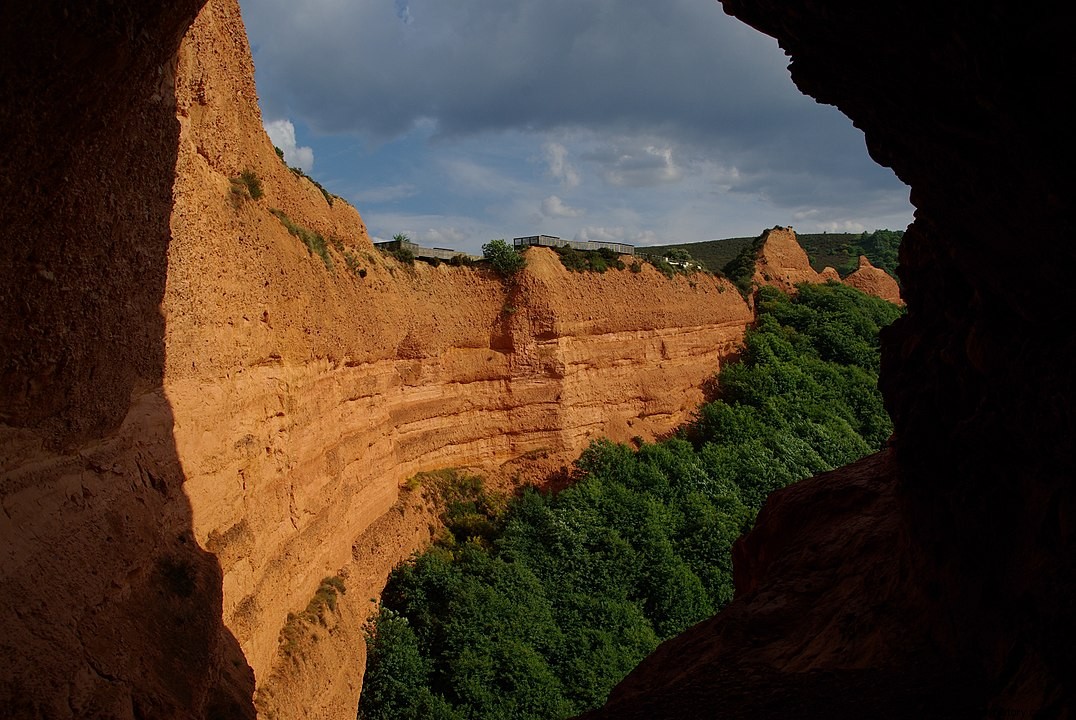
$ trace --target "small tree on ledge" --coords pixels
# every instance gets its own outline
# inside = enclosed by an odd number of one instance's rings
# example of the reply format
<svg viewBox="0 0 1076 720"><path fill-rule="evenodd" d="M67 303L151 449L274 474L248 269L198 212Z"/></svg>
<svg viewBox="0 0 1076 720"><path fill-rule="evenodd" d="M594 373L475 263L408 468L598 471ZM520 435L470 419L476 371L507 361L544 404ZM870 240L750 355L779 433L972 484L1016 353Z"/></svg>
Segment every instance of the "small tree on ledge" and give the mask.
<svg viewBox="0 0 1076 720"><path fill-rule="evenodd" d="M526 264L526 259L503 239L494 239L482 246L483 256L497 272L506 278L512 277L523 269Z"/></svg>

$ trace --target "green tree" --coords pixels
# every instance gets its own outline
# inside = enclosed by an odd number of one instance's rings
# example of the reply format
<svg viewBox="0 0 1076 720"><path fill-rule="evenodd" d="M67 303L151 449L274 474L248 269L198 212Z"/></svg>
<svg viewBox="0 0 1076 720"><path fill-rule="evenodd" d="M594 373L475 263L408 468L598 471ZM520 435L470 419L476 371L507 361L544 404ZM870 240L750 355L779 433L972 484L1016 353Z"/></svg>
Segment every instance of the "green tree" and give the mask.
<svg viewBox="0 0 1076 720"><path fill-rule="evenodd" d="M482 246L483 256L498 273L507 278L512 277L523 269L526 264L526 259L503 239L494 239Z"/></svg>
<svg viewBox="0 0 1076 720"><path fill-rule="evenodd" d="M759 322L747 335L741 361L721 368L718 399L700 408L696 421L673 438L635 448L605 440L593 442L575 462L574 484L554 495L529 490L505 504L493 500L473 476L456 475L442 485L446 531L436 547L395 568L369 635L368 668L360 705L360 718L517 719L571 717L601 704L615 685L662 641L717 611L733 598L731 546L750 525L770 492L881 448L892 429L877 390L878 329L899 316L900 309L842 285L802 286L794 298L766 286L758 291Z"/></svg>

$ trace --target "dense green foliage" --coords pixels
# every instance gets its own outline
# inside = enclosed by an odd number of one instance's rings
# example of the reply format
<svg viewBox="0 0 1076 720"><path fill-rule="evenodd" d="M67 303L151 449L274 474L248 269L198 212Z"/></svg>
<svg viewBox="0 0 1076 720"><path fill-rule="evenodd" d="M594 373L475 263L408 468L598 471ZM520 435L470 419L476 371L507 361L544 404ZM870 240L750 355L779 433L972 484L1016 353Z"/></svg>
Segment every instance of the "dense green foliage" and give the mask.
<svg viewBox="0 0 1076 720"><path fill-rule="evenodd" d="M576 462L577 482L555 496L528 491L505 506L492 500L474 479L456 477L445 486L447 531L433 549L395 568L368 632L368 661L359 718L564 718L601 704L613 685L664 639L713 614L733 597L730 546L749 525L769 492L812 474L844 464L881 447L891 430L877 390L878 330L898 316L898 308L842 285L806 286L792 299L770 287L759 290L759 326L748 333L743 359L720 372L720 397L701 408L696 421L675 438L635 449L605 441L593 443Z"/></svg>
<svg viewBox="0 0 1076 720"><path fill-rule="evenodd" d="M505 278L512 277L526 266L526 260L521 253L517 251L503 239L494 239L482 246L483 258L489 262L492 268Z"/></svg>
<svg viewBox="0 0 1076 720"><path fill-rule="evenodd" d="M797 236L808 255L812 266L817 272L828 266L834 267L843 278L857 268L859 255L865 255L874 266L883 269L896 279L897 256L900 243L903 237L903 231L877 230L873 232L857 234L837 233L810 234Z"/></svg>
<svg viewBox="0 0 1076 720"><path fill-rule="evenodd" d="M753 242L755 238L732 238L674 245L647 246L639 249L639 252L659 257L666 256L671 252L680 249L687 251L692 257L708 269L714 270L721 269L738 254L743 247Z"/></svg>
<svg viewBox="0 0 1076 720"><path fill-rule="evenodd" d="M762 246L765 235L764 233L743 246L732 259L723 266L722 270L724 274L740 291L746 297L752 290L752 281L755 272L757 255Z"/></svg>
<svg viewBox="0 0 1076 720"><path fill-rule="evenodd" d="M578 250L568 246L551 248L559 257L563 265L570 270L577 272L592 272L603 273L611 268L622 270L626 267L624 263L620 258L618 253L608 248L601 248L595 251L583 250Z"/></svg>

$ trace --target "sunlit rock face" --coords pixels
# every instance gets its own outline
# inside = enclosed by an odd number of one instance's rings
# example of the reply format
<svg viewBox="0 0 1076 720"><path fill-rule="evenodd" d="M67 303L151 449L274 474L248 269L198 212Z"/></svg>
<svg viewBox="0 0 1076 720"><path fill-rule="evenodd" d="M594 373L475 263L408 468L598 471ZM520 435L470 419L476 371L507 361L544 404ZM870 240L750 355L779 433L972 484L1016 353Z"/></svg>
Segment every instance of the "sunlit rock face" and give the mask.
<svg viewBox="0 0 1076 720"><path fill-rule="evenodd" d="M237 644L221 622L221 571L218 561L194 542L182 471L173 442L171 408L147 389L162 386L165 350L160 307L165 290L178 133L174 97L174 58L183 34L202 4L196 0L159 4L119 1L107 3L5 3L0 13L0 234L0 583L0 706L8 717L198 717L213 714L241 717L251 712L251 681Z"/></svg>
<svg viewBox="0 0 1076 720"><path fill-rule="evenodd" d="M1076 346L1070 323L1075 305L1066 280L1076 247L1067 241L1074 190L1067 160L1072 144L1067 117L1056 109L1058 89L1073 87L1076 62L1061 18L1001 4L926 6L900 1L837 6L799 1L723 0L724 10L777 39L791 58L792 78L804 92L845 112L864 133L871 155L910 185L917 213L901 247L901 290L909 312L884 337L882 387L897 430L891 451L775 494L737 555L737 599L725 612L666 644L617 688L599 717L864 717L1071 717L1073 704L1071 662L1076 644L1072 601L1076 590L1076 518L1072 363ZM851 546L834 540L835 527Z"/></svg>
<svg viewBox="0 0 1076 720"><path fill-rule="evenodd" d="M571 452L591 433L645 436L679 421L699 395L687 367L712 370L742 329L748 310L720 283L667 282L651 272L585 285L545 259L511 291L492 278L370 261L366 283L320 266L268 211L271 206L359 254L370 249L359 214L283 168L259 126L247 45L235 2L186 0L159 7L117 0L106 4L7 3L0 13L0 183L0 348L0 548L0 703L13 717L241 717L253 714L255 681L273 664L276 635L288 609L301 609L321 574L356 562L352 537L390 503L405 472L469 457L495 462L535 448ZM1076 68L1066 22L1009 5L874 3L840 9L807 2L725 1L726 10L777 38L793 58L793 78L806 93L842 108L865 133L871 154L911 185L918 218L905 236L900 270L908 314L886 337L883 388L897 428L893 450L778 493L738 552L738 598L729 610L666 645L613 693L608 714L620 716L974 717L1071 716L1074 574L1073 301L1065 280L1073 259L1066 213L1073 204L1067 117L1057 106ZM264 199L237 199L228 180L246 168L263 178ZM624 303L631 282L654 302L645 314ZM421 528L392 542L405 555ZM472 406L458 394L462 385L476 388ZM452 422L436 406L476 422Z"/></svg>
<svg viewBox="0 0 1076 720"><path fill-rule="evenodd" d="M0 707L15 717L247 717L353 717L362 675L362 624L388 570L428 540L434 518L421 506L394 507L403 481L416 471L453 466L490 469L533 455L559 468L596 437L652 439L686 421L702 399L702 386L739 345L752 311L729 282L709 276L666 278L651 267L584 275L570 273L546 248L531 250L528 268L510 283L482 268L399 264L374 250L358 211L286 168L262 129L249 48L236 0L213 0L150 11L125 2L70 8L8 5L0 14L4 201L0 206L4 242L0 247L0 492L4 512L0 516ZM323 577L344 574L351 591L340 599L331 632L299 662L279 652L289 614L303 611ZM307 249L272 210L328 242L328 263ZM246 171L259 178L260 197L235 179Z"/></svg>
<svg viewBox="0 0 1076 720"><path fill-rule="evenodd" d="M834 268L828 267L817 273L810 264L809 256L801 245L792 229L778 226L764 231L758 242L758 249L755 255L755 271L751 281L758 286L769 285L788 293L795 293L797 284L806 283L816 284L830 282L842 282L863 292L897 304L903 304L898 283L883 270L874 267L865 256L860 256L857 270L842 280Z"/></svg>

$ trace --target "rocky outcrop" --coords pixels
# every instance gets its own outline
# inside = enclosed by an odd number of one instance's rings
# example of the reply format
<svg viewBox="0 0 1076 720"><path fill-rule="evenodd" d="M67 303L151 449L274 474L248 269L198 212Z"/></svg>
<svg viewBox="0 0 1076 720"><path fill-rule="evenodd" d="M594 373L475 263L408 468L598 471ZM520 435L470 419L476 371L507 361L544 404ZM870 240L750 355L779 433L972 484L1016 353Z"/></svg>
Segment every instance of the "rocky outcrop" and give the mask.
<svg viewBox="0 0 1076 720"><path fill-rule="evenodd" d="M889 449L838 470L807 479L771 495L752 532L734 547L734 565L737 599L725 611L661 645L613 691L605 707L582 717L635 719L685 717L767 718L788 716L791 708L796 718L969 718L982 717L981 698L968 691L972 680L931 656L930 599L908 578L914 570L906 554L909 544L895 483L879 481L893 475L893 453ZM882 550L893 555L890 563L878 563Z"/></svg>
<svg viewBox="0 0 1076 720"><path fill-rule="evenodd" d="M904 305L900 293L900 289L895 279L883 270L872 265L866 256L859 256L858 269L843 279L844 283L861 291L881 298L898 305Z"/></svg>
<svg viewBox="0 0 1076 720"><path fill-rule="evenodd" d="M756 253L753 282L758 285L771 285L787 292L795 292L795 285L802 283L814 283L825 282L811 266L807 255L798 241L793 229L777 226L764 232L759 242L759 248Z"/></svg>
<svg viewBox="0 0 1076 720"><path fill-rule="evenodd" d="M1066 236L1074 182L1062 158L1073 142L1064 118L1052 110L1056 88L1073 85L1076 59L1059 17L1003 5L930 7L895 0L859 6L763 0L722 0L726 10L777 39L792 58L792 79L807 93L844 111L864 133L872 156L910 185L917 218L903 238L899 272L908 312L883 338L882 390L896 427L892 455L835 471L774 495L736 556L737 598L722 614L669 641L613 691L608 708L590 717L1071 717L1076 706L1071 667L1076 638L1071 599L1076 596L1076 489L1076 428L1071 360L1076 354L1075 336L1064 332L1075 309L1063 275L1073 262L1074 247L1054 239ZM864 46L873 49L870 63L850 62Z"/></svg>
<svg viewBox="0 0 1076 720"><path fill-rule="evenodd" d="M357 211L291 171L279 160L261 127L247 42L235 0L210 0L184 34L197 5L158 14L114 2L109 22L92 13L19 10L16 26L61 38L40 48L5 29L3 77L16 97L33 98L25 108L4 108L4 175L14 202L3 204L3 298L2 453L0 701L14 716L192 717L253 715L255 706L277 717L353 717L362 671L361 623L388 570L429 538L430 517L420 505L397 504L402 481L417 471L454 465L495 470L509 460L532 456L563 464L595 436L654 438L685 420L702 398L701 386L739 342L751 311L728 282L703 276L667 279L654 269L573 275L547 249L530 250L528 269L511 284L481 269L403 265L374 251ZM317 650L281 654L289 613L303 612L323 577L338 575L349 585ZM326 241L325 262L290 232L278 215ZM52 72L62 89L42 99L32 93ZM235 180L244 170L259 180L261 196ZM57 151L63 137L81 137L78 146ZM43 166L30 148L49 153Z"/></svg>
<svg viewBox="0 0 1076 720"><path fill-rule="evenodd" d="M899 288L895 280L884 271L874 267L864 255L860 257L858 270L842 280L834 268L828 267L817 273L810 264L809 257L799 242L792 228L777 226L764 232L756 242L758 248L755 254L755 269L752 281L757 286L766 285L776 287L787 293L796 293L796 286L802 283L816 284L830 282L842 282L861 291L897 304L902 304Z"/></svg>

